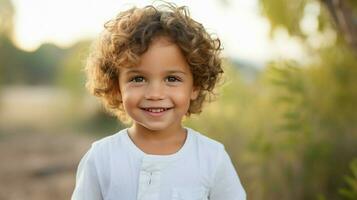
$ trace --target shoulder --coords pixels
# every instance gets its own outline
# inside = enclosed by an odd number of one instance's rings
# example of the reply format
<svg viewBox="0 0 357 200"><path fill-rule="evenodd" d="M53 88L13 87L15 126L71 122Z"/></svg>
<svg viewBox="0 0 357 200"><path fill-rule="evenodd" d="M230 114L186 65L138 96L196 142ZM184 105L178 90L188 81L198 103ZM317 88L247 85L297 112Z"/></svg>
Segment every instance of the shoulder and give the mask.
<svg viewBox="0 0 357 200"><path fill-rule="evenodd" d="M93 146L97 148L102 148L117 144L119 142L123 139L123 136L126 130L127 129L123 129L113 134L100 139L93 142L92 145Z"/></svg>
<svg viewBox="0 0 357 200"><path fill-rule="evenodd" d="M93 157L97 157L103 158L110 155L113 152L117 150L115 149L123 145L123 137L126 129L125 129L118 131L118 132L100 139L93 142L91 145L90 151Z"/></svg>
<svg viewBox="0 0 357 200"><path fill-rule="evenodd" d="M214 166L217 161L221 158L225 151L225 149L224 145L220 142L213 139L195 130L191 129L188 130L190 130L193 137L194 145L198 154L198 157L203 159L206 162L210 162Z"/></svg>
<svg viewBox="0 0 357 200"><path fill-rule="evenodd" d="M213 139L193 129L189 128L188 128L192 135L193 135L194 139L197 144L199 148L203 148L209 151L215 152L224 150L224 145L220 142Z"/></svg>

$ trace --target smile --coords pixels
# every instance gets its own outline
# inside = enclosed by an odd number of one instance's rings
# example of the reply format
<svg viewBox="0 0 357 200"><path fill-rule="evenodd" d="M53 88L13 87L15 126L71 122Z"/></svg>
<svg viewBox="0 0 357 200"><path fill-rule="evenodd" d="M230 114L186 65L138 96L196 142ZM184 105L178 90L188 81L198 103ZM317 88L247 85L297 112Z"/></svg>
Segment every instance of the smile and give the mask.
<svg viewBox="0 0 357 200"><path fill-rule="evenodd" d="M159 116L167 111L171 109L172 108L140 108L145 111L151 115L155 116Z"/></svg>
<svg viewBox="0 0 357 200"><path fill-rule="evenodd" d="M155 113L159 113L170 109L172 108L142 108L143 110Z"/></svg>

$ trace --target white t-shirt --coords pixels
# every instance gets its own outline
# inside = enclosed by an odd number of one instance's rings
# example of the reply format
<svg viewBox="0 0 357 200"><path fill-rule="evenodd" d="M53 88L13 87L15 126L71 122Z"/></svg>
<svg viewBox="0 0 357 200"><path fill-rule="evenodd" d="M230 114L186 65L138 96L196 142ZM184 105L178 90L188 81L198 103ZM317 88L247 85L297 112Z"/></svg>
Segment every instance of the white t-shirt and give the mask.
<svg viewBox="0 0 357 200"><path fill-rule="evenodd" d="M147 154L138 148L133 142L128 135L127 129L124 129L115 134L94 142L89 150L84 156L79 164L76 178L76 185L71 200L166 200L246 200L246 195L239 178L233 166L230 158L222 144L199 133L189 128L185 128L187 131L187 136L184 144L178 152L170 155L153 155Z"/></svg>

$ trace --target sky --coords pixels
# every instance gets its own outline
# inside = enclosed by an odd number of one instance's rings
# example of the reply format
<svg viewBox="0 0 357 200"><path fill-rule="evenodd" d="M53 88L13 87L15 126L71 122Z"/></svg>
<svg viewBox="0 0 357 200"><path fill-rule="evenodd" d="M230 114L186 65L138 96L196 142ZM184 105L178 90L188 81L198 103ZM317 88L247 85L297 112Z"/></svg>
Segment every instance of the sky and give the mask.
<svg viewBox="0 0 357 200"><path fill-rule="evenodd" d="M50 42L62 47L67 47L82 39L88 39L95 38L103 29L103 24L107 21L115 16L119 12L134 6L144 6L153 2L146 0L38 0L12 0L16 9L15 20L15 42L21 48L29 51L33 51L43 43ZM269 39L269 23L259 12L257 0L230 0L231 4L227 6L219 0L175 0L174 3L188 6L192 18L203 24L208 31L215 34L221 39L224 49L224 55L249 62L256 65L261 65L270 59L283 56L286 57L297 57L301 55L297 42L289 39L287 35L282 32L278 40L273 41Z"/></svg>

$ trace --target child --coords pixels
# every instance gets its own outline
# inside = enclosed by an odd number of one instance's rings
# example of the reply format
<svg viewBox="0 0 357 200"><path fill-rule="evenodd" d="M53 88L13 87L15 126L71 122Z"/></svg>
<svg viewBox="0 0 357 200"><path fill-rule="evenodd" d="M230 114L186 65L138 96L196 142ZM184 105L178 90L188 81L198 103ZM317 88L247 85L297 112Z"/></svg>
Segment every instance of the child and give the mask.
<svg viewBox="0 0 357 200"><path fill-rule="evenodd" d="M105 24L105 30L98 41L87 62L86 70L88 77L87 86L93 94L101 98L107 110L123 120L131 119L132 123L131 127L93 143L90 149L84 156L79 165L72 200L97 200L102 199L115 200L206 200L246 200L245 192L229 157L222 144L182 125L183 117L195 113L199 113L207 95L211 93L222 72L219 54L221 50L220 40L211 37L204 29L202 25L190 18L186 7L178 7L170 3L156 7L133 8L121 13L114 19Z"/></svg>

